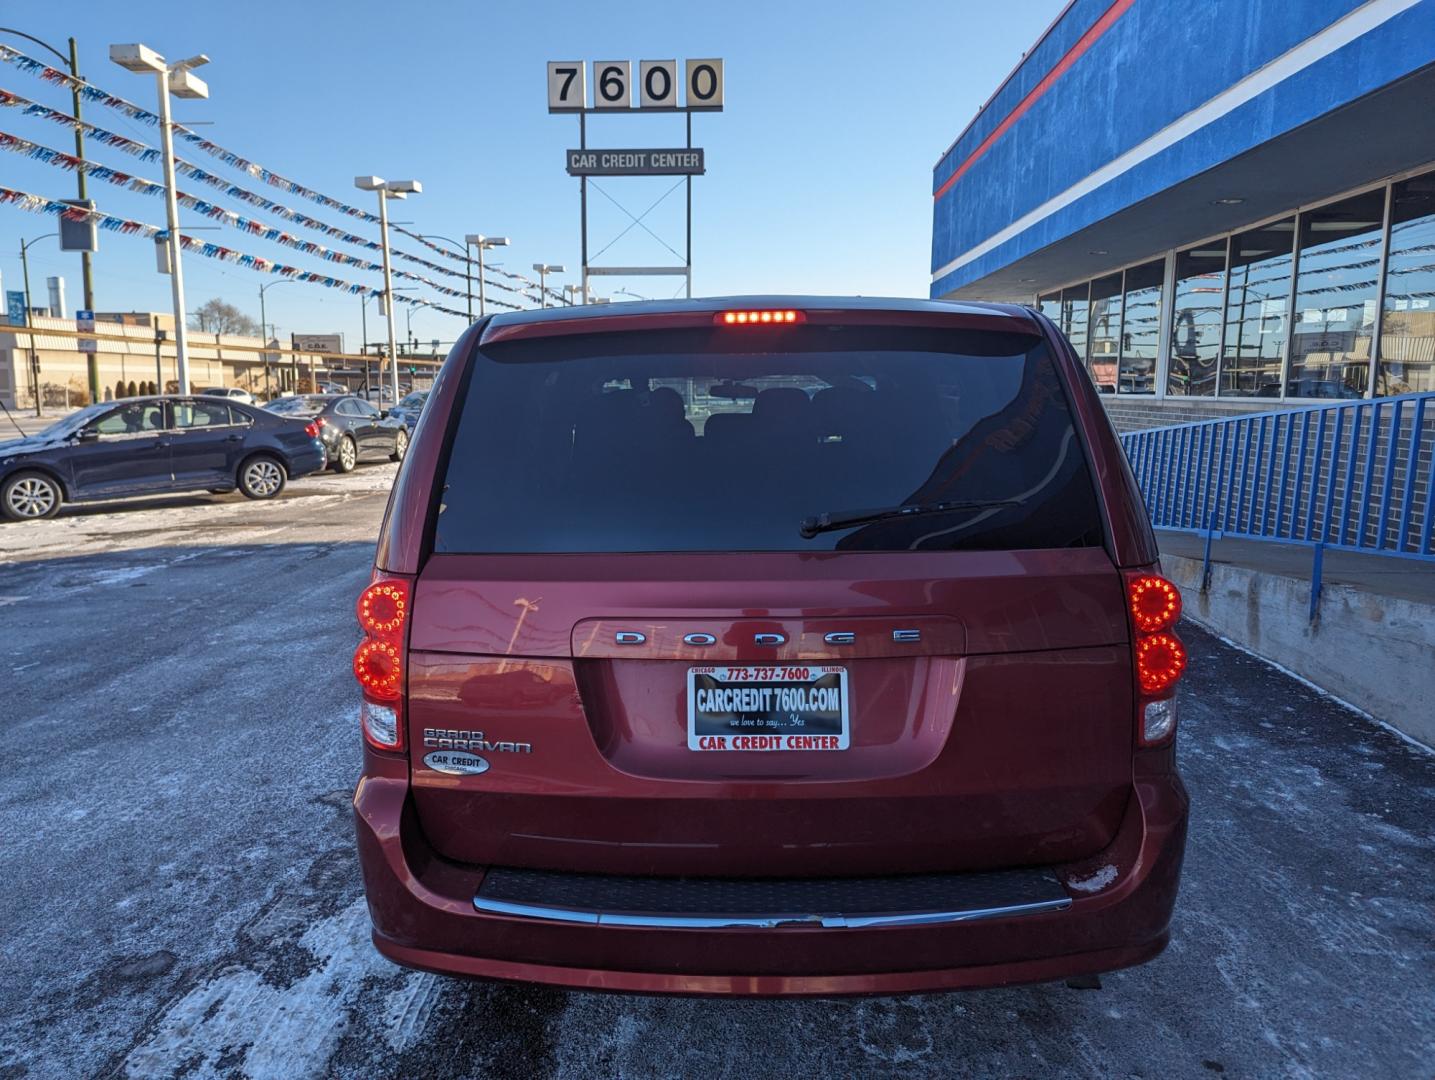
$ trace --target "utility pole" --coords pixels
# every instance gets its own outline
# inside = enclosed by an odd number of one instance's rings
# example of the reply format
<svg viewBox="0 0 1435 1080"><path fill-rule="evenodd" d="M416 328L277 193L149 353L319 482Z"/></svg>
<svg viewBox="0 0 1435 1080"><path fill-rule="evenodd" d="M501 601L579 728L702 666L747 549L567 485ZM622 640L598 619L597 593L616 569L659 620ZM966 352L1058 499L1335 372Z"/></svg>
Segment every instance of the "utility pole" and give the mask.
<svg viewBox="0 0 1435 1080"><path fill-rule="evenodd" d="M79 87L77 44L75 37L69 37L68 42L69 52L68 61L72 76L76 81L71 83L73 115L77 122L74 128L75 153L77 158L84 159L84 145L82 117L82 97ZM93 279L92 252L85 250L81 252L82 272L82 287L85 309L91 312L95 310ZM99 376L98 351L87 353L87 376L92 400L98 403L101 399ZM86 171L82 168L76 170L78 201L88 204Z"/></svg>
<svg viewBox="0 0 1435 1080"><path fill-rule="evenodd" d="M76 38L68 38L68 55L63 54L53 46L31 35L8 28L0 28L1 32L24 38L47 50L68 66L72 80L70 86L72 93L73 115L77 122L74 128L75 156L84 159L84 147L80 85ZM94 311L92 252L86 249L81 251L84 309ZM87 353L87 374L92 401L99 402L101 398L97 352ZM88 204L86 171L77 168L78 203Z"/></svg>

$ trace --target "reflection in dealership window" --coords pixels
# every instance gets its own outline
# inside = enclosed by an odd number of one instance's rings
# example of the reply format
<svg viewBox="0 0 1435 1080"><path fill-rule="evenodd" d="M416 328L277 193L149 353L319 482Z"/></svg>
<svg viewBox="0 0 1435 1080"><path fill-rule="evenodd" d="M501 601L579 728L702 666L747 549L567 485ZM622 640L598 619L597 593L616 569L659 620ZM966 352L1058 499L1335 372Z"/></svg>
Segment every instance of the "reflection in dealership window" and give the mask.
<svg viewBox="0 0 1435 1080"><path fill-rule="evenodd" d="M1230 277L1220 375L1221 391L1223 395L1280 397L1283 358L1285 353L1295 222L1292 217L1233 236L1230 247Z"/></svg>
<svg viewBox="0 0 1435 1080"><path fill-rule="evenodd" d="M1175 266L1174 309L1171 333L1168 390L1171 395L1215 396L1222 325L1222 304L1227 245L1224 239L1177 253Z"/></svg>
<svg viewBox="0 0 1435 1080"><path fill-rule="evenodd" d="M1070 341L1078 357L1085 359L1087 344L1087 329L1089 302L1089 282L1062 290L1060 328Z"/></svg>
<svg viewBox="0 0 1435 1080"><path fill-rule="evenodd" d="M1150 394L1155 392L1155 371L1158 348L1162 293L1165 265L1162 259L1127 269L1124 276L1124 296L1118 383L1120 393Z"/></svg>
<svg viewBox="0 0 1435 1080"><path fill-rule="evenodd" d="M1111 393L1115 391L1122 317L1122 273L1118 273L1094 280L1091 285L1089 332L1090 342L1088 365L1092 378L1101 393Z"/></svg>
<svg viewBox="0 0 1435 1080"><path fill-rule="evenodd" d="M1296 289L1287 395L1295 397L1362 397L1368 388L1376 309L1384 214L1383 188L1301 214Z"/></svg>
<svg viewBox="0 0 1435 1080"><path fill-rule="evenodd" d="M1396 183L1392 189L1390 246L1380 344L1381 367L1378 393L1391 394L1435 390L1435 172Z"/></svg>
<svg viewBox="0 0 1435 1080"><path fill-rule="evenodd" d="M163 407L159 402L150 401L127 404L107 414L93 426L100 435L111 436L144 434L164 430Z"/></svg>
<svg viewBox="0 0 1435 1080"><path fill-rule="evenodd" d="M1059 325L1061 321L1061 296L1059 292L1039 297L1039 308L1041 313Z"/></svg>

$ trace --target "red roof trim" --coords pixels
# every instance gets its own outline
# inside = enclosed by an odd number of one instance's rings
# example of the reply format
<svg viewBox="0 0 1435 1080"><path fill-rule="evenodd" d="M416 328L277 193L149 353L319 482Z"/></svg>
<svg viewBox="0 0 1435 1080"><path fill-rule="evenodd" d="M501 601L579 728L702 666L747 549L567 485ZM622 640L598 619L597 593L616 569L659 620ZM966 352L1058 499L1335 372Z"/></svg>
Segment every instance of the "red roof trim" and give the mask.
<svg viewBox="0 0 1435 1080"><path fill-rule="evenodd" d="M1050 88L1132 5L1136 0L1115 0L1110 6L1043 78L1007 115L942 184L933 195L934 202L948 192L968 169L996 143Z"/></svg>

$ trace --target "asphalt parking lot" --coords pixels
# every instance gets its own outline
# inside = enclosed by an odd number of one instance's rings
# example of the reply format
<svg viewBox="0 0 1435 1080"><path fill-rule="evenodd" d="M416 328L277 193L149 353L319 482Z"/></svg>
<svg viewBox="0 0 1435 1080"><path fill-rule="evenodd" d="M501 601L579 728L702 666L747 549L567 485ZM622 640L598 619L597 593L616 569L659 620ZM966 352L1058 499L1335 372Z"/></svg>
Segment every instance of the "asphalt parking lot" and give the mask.
<svg viewBox="0 0 1435 1080"><path fill-rule="evenodd" d="M393 465L298 481L274 504L211 496L148 499L108 513L70 507L55 521L0 527L0 662L10 703L0 797L4 882L0 897L0 1077L150 1076L752 1076L1431 1077L1435 1072L1435 757L1190 625L1183 632L1194 656L1183 702L1182 761L1194 808L1187 863L1170 949L1149 966L1105 976L1101 990L1051 985L984 993L824 1002L723 1001L611 996L449 980L394 968L371 950L347 807L360 756L348 655L356 636L351 603L365 581Z"/></svg>

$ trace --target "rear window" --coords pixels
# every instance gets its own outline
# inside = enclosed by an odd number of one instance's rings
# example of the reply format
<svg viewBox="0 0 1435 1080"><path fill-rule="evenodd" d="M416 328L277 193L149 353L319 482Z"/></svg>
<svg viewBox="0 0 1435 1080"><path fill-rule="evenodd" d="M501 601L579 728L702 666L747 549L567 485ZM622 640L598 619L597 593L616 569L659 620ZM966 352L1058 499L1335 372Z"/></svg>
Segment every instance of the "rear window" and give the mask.
<svg viewBox="0 0 1435 1080"><path fill-rule="evenodd" d="M327 402L323 399L291 397L272 400L265 407L268 411L291 416L317 416L324 409Z"/></svg>
<svg viewBox="0 0 1435 1080"><path fill-rule="evenodd" d="M1040 339L1020 334L911 328L802 325L777 329L710 329L555 337L496 343L477 353L454 436L435 532L436 552L495 553L1024 549L1100 545L1102 537L1093 485L1056 371ZM824 513L958 502L962 507L802 536L803 521Z"/></svg>

